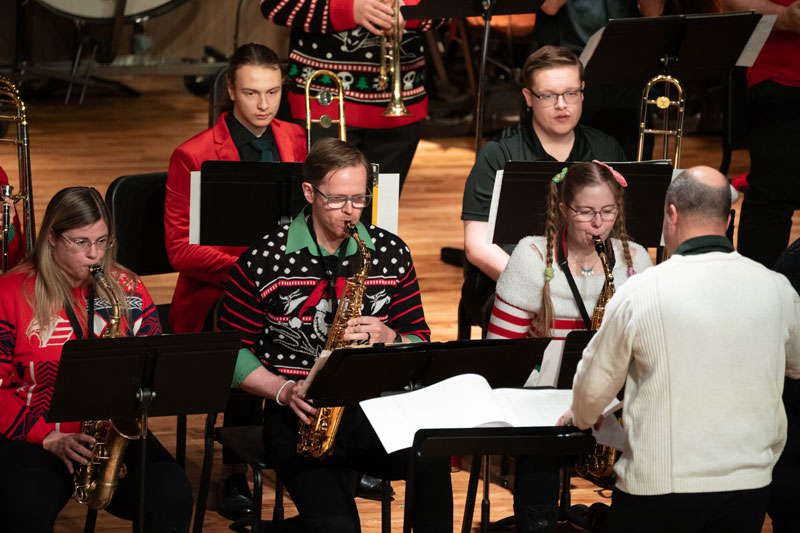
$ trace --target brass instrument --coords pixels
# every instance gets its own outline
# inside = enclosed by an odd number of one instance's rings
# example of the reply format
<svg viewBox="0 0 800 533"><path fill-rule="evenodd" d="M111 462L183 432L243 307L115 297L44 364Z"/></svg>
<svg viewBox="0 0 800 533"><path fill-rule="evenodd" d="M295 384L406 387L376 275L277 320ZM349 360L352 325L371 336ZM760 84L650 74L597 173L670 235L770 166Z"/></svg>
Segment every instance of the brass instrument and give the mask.
<svg viewBox="0 0 800 533"><path fill-rule="evenodd" d="M400 29L399 16L400 18L399 0L394 0L393 15L393 31L391 35L383 34L382 38L379 83L381 90L386 90L388 86L388 77L392 77L391 99L386 109L382 115L389 117L403 117L412 115L405 106L402 99L401 86L401 68L400 63L402 35Z"/></svg>
<svg viewBox="0 0 800 533"><path fill-rule="evenodd" d="M34 219L27 116L25 106L15 85L5 78L0 77L0 122L13 122L17 125L15 138L11 139L0 138L0 143L12 144L17 147L20 193L12 194L13 189L10 185L2 189L1 193L4 198L9 198L15 203L22 202L23 210L23 230L25 237L25 249L28 253L34 248L35 238L35 224ZM3 213L4 226L2 248L2 273L7 271L8 244L9 230L11 221L10 208L6 203ZM8 112L7 107L13 108L13 112Z"/></svg>
<svg viewBox="0 0 800 533"><path fill-rule="evenodd" d="M352 278L347 282L339 302L335 316L330 328L325 347L326 352L345 346L350 343L343 339L348 320L360 316L364 290L370 264L370 253L359 236L354 223L346 221L346 231L355 239L361 258L359 268ZM299 433L300 437L297 446L297 451L300 455L322 458L332 451L336 434L344 409L340 406L318 408L318 412L311 424L300 424Z"/></svg>
<svg viewBox="0 0 800 533"><path fill-rule="evenodd" d="M346 129L344 105L344 89L340 78L333 72L329 70L317 70L306 79L305 90L306 123L307 139L307 151L311 151L311 128L313 123L317 123L323 128L327 129L334 123L339 125L339 140L346 142ZM314 79L323 76L329 76L334 82L338 91L337 100L338 98L339 119L333 119L327 114L323 114L317 119L311 119L310 94L311 86ZM333 97L328 89L321 89L317 95L317 101L321 106L326 107L332 102Z"/></svg>
<svg viewBox="0 0 800 533"><path fill-rule="evenodd" d="M91 420L82 422L82 432L94 438L96 442L91 449L93 453L92 458L87 464L78 466L73 475L73 481L75 486L74 497L79 503L86 504L91 508L97 510L103 509L109 505L120 478L125 475L124 456L128 444L133 440L139 439L142 429L141 420L137 418L123 423L116 423L110 420ZM111 307L108 326L102 336L104 338L113 338L120 337L121 319L120 306L114 293L111 289L102 269L99 265L92 265L90 269L98 286L102 288L109 300Z"/></svg>
<svg viewBox="0 0 800 533"><path fill-rule="evenodd" d="M579 454L575 465L575 469L579 476L583 477L604 488L612 488L614 483L613 468L619 453L614 447L596 444L593 452ZM603 318L606 305L615 292L614 279L609 263L603 240L598 236L594 236L593 239L597 253L600 258L603 267L605 278L605 282L592 316L591 330L596 331L600 328Z"/></svg>
<svg viewBox="0 0 800 533"><path fill-rule="evenodd" d="M637 161L643 161L644 138L645 134L663 135L663 142L662 159L668 159L670 136L675 138L675 149L672 161L673 168L680 168L680 155L685 105L685 95L681 84L676 78L666 75L659 75L650 79L643 91L640 115L638 152ZM654 105L663 112L661 128L647 128L646 124L649 105ZM658 83L663 84L665 95L658 97L654 100L649 98L650 90ZM674 126L670 127L671 119L670 112L671 108L676 108ZM677 98L673 101L669 95L671 87L677 91Z"/></svg>

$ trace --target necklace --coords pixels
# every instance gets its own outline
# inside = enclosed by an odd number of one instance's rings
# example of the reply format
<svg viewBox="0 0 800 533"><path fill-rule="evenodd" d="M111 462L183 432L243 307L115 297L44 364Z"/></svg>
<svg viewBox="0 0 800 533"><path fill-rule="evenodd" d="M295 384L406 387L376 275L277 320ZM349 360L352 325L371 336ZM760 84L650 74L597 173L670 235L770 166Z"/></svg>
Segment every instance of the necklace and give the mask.
<svg viewBox="0 0 800 533"><path fill-rule="evenodd" d="M581 273L581 275L586 276L592 276L593 274L593 272L594 266L591 267L587 269L582 267L580 267Z"/></svg>

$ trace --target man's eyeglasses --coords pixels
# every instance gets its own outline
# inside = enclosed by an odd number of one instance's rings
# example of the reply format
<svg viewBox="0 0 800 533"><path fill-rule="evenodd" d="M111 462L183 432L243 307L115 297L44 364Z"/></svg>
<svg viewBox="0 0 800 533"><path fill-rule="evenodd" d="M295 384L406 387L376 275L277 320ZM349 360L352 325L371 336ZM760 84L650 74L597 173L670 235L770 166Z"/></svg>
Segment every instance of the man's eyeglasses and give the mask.
<svg viewBox="0 0 800 533"><path fill-rule="evenodd" d="M578 210L574 209L572 206L568 206L575 214L576 219L582 222L592 222L598 214L602 220L607 222L615 220L618 213L618 209L616 206L610 207L605 207L599 211L596 211L590 208L582 208Z"/></svg>
<svg viewBox="0 0 800 533"><path fill-rule="evenodd" d="M573 91L557 94L547 94L539 95L530 90L531 94L537 98L542 106L543 107L552 107L556 105L559 97L563 97L565 104L575 104L579 102L581 98L582 90Z"/></svg>
<svg viewBox="0 0 800 533"><path fill-rule="evenodd" d="M88 251L92 246L95 246L97 250L106 250L112 247L114 243L113 239L107 236L99 238L95 241L91 241L87 239L80 238L74 240L62 234L58 234L69 246L72 252L76 253Z"/></svg>
<svg viewBox="0 0 800 533"><path fill-rule="evenodd" d="M326 201L327 207L334 209L342 209L349 200L353 208L362 209L367 207L370 203L372 198L372 194L363 194L352 196L332 195L328 195L319 190L316 186L312 185L313 189L323 197Z"/></svg>

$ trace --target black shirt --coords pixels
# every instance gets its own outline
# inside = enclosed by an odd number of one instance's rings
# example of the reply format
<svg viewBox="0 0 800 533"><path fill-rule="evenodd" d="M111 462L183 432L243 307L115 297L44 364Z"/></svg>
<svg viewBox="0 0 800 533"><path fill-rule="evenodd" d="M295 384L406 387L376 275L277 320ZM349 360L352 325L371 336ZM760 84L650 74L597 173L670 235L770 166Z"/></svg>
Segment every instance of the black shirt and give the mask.
<svg viewBox="0 0 800 533"><path fill-rule="evenodd" d="M251 141L258 138L234 117L233 112L229 112L225 119L228 128L233 142L237 149L241 161L252 162L256 162L260 161L261 153L250 144ZM272 149L273 161L278 162L282 162L274 137L270 123L260 138L271 141Z"/></svg>
<svg viewBox="0 0 800 533"><path fill-rule="evenodd" d="M733 245L726 237L718 235L704 235L684 240L676 249L674 254L683 255L697 255L712 252L722 252L729 253L734 251Z"/></svg>
<svg viewBox="0 0 800 533"><path fill-rule="evenodd" d="M462 206L462 220L488 221L494 184L497 171L503 169L508 161L557 161L545 151L533 128L530 114L526 114L521 122L504 130L495 140L487 142L480 152L466 182ZM596 159L605 162L627 161L623 150L614 138L596 129L578 124L575 129L575 140L567 161L589 161Z"/></svg>

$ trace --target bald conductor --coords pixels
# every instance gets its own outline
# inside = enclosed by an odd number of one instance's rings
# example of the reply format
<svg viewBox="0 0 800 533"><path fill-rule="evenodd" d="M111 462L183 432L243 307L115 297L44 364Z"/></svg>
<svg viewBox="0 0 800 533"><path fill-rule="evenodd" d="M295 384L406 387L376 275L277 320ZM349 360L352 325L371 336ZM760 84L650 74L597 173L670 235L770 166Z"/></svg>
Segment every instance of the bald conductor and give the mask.
<svg viewBox="0 0 800 533"><path fill-rule="evenodd" d="M610 510L604 517L596 516L596 531L620 533L638 531L658 532L691 531L716 531L761 532L773 469L786 441L786 417L781 397L785 376L800 378L800 299L786 278L737 253L725 235L731 202L727 179L710 167L693 167L678 175L667 190L663 228L666 247L671 256L668 260L633 277L620 288L607 307L603 324L584 352L575 377L573 405L562 422L584 428L593 425L614 396L625 385L623 421L627 436L626 448L615 468L617 479Z"/></svg>

